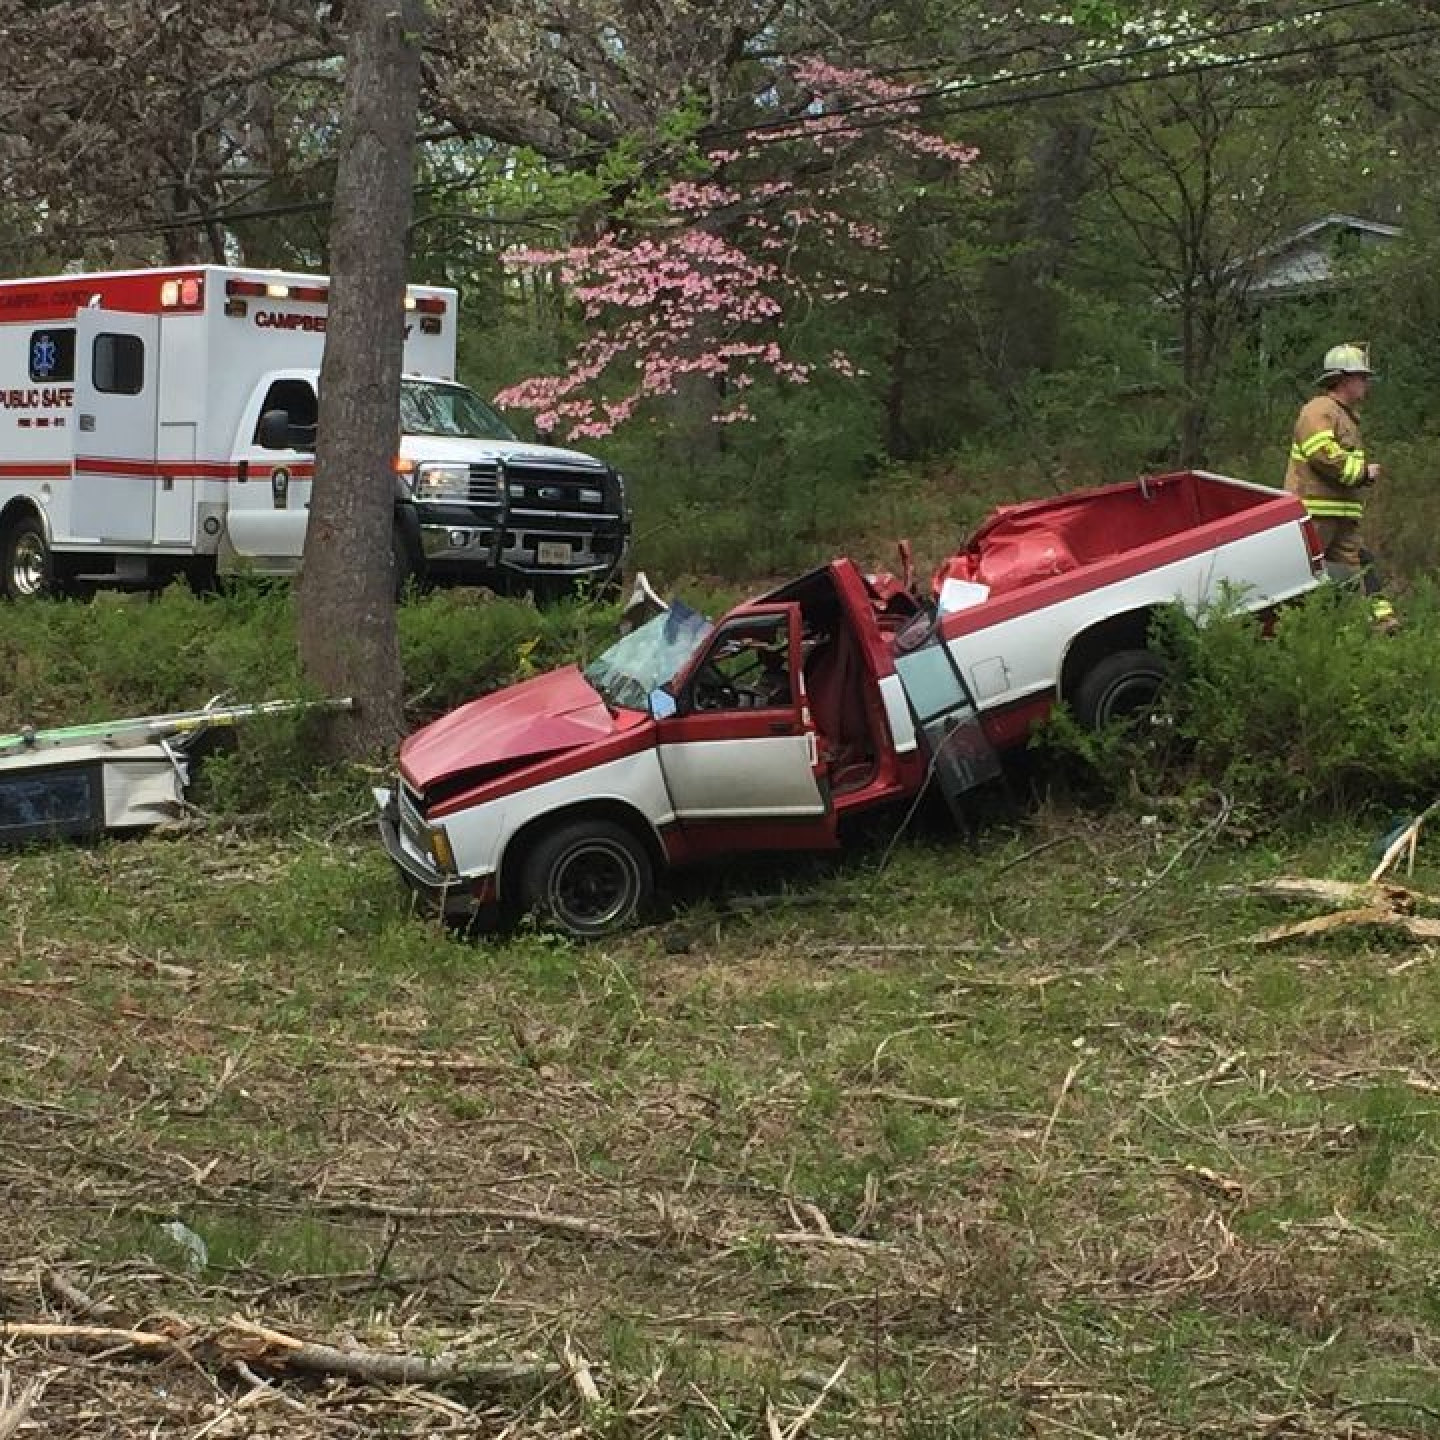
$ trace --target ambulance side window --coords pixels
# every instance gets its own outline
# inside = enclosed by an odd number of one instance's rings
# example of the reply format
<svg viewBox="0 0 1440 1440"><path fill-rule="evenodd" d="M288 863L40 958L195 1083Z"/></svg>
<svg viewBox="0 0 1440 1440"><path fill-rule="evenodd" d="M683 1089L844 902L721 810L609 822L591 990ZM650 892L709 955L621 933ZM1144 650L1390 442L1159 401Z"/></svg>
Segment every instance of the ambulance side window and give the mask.
<svg viewBox="0 0 1440 1440"><path fill-rule="evenodd" d="M95 389L102 393L135 395L142 391L144 382L144 344L138 337L124 334L101 333L95 337L92 354L92 376Z"/></svg>
<svg viewBox="0 0 1440 1440"><path fill-rule="evenodd" d="M296 378L274 380L267 390L260 412L261 416L273 411L284 411L288 416L292 430L297 429L314 431L318 420L318 397L310 381ZM260 443L258 422L253 443ZM313 444L313 434L309 438Z"/></svg>
<svg viewBox="0 0 1440 1440"><path fill-rule="evenodd" d="M73 381L75 373L75 333L73 328L39 330L31 333L28 347L29 365L29 377L32 382L48 383Z"/></svg>

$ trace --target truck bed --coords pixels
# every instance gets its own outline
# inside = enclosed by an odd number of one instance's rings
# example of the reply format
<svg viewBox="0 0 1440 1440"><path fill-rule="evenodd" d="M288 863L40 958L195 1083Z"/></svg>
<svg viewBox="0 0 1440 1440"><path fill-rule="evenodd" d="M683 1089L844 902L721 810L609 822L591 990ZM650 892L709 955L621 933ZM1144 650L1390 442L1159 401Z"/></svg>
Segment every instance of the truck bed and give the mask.
<svg viewBox="0 0 1440 1440"><path fill-rule="evenodd" d="M934 576L937 595L948 578L986 588L988 597L970 591L964 598L971 605L1027 587L1034 582L1117 559L1157 543L1183 536L1199 550L1267 525L1301 517L1297 501L1282 492L1202 471L1179 471L1054 498L1000 507L981 525L965 548L945 561Z"/></svg>

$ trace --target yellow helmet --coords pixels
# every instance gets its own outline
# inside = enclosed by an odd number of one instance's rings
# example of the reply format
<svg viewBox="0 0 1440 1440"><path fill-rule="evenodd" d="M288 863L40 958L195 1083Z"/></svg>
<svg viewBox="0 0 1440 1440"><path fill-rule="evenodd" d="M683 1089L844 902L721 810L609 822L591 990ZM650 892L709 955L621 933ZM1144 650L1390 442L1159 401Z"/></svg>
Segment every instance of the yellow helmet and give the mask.
<svg viewBox="0 0 1440 1440"><path fill-rule="evenodd" d="M1374 373L1370 366L1368 345L1363 342L1347 342L1332 347L1325 353L1322 373L1318 380L1321 385L1329 385L1348 375L1372 376Z"/></svg>

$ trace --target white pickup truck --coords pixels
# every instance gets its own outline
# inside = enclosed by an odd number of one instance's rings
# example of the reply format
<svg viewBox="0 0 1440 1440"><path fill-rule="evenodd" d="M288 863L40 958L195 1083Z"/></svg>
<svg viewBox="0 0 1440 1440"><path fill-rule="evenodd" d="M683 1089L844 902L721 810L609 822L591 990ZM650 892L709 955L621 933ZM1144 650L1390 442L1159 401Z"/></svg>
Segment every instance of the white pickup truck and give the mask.
<svg viewBox="0 0 1440 1440"><path fill-rule="evenodd" d="M531 913L573 937L597 937L626 925L645 907L659 872L717 855L837 848L848 818L937 785L951 802L998 771L998 752L1021 745L1059 699L1086 724L1102 725L1150 702L1165 670L1147 643L1156 609L1176 602L1198 615L1223 598L1247 611L1267 610L1320 584L1325 569L1319 539L1298 500L1279 491L1191 470L1001 508L939 569L929 602L889 576L867 576L841 558L710 621L677 603L621 639L583 670L573 665L476 699L409 736L400 749L398 785L377 793L383 842L400 872L426 904L452 918Z"/></svg>

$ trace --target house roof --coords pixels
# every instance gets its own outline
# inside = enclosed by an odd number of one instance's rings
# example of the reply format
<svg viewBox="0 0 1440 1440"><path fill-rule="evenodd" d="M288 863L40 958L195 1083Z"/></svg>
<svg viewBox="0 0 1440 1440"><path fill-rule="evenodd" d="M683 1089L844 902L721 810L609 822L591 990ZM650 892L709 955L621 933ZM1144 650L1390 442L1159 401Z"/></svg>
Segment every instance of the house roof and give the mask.
<svg viewBox="0 0 1440 1440"><path fill-rule="evenodd" d="M1333 212L1314 219L1288 235L1262 248L1253 258L1254 273L1247 290L1256 298L1323 290L1344 280L1337 270L1333 239L1337 232L1354 238L1355 244L1362 249L1385 243L1399 237L1403 230L1398 226L1340 212Z"/></svg>

